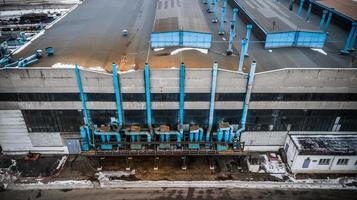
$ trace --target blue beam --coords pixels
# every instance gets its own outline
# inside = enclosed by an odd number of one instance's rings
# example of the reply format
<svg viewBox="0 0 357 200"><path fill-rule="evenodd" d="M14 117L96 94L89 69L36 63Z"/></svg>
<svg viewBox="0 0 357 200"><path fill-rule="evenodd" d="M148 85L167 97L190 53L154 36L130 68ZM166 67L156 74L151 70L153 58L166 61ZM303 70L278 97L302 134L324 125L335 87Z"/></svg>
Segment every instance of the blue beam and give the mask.
<svg viewBox="0 0 357 200"><path fill-rule="evenodd" d="M180 129L183 129L184 119L184 106L185 88L185 67L184 63L181 63L180 68L180 100L179 121Z"/></svg>
<svg viewBox="0 0 357 200"><path fill-rule="evenodd" d="M245 54L245 50L247 45L247 40L248 39L244 38L242 40L242 46L240 54L240 57L238 71L241 72L242 72L243 68Z"/></svg>
<svg viewBox="0 0 357 200"><path fill-rule="evenodd" d="M327 10L323 10L323 12L322 17L320 21L319 28L322 30L324 26L326 16L328 12Z"/></svg>
<svg viewBox="0 0 357 200"><path fill-rule="evenodd" d="M311 16L312 6L311 0L310 0L309 5L306 16L305 17L305 21L309 21Z"/></svg>
<svg viewBox="0 0 357 200"><path fill-rule="evenodd" d="M226 7L223 6L221 12L221 17L219 29L218 34L220 35L224 35L224 27L225 21L226 11Z"/></svg>
<svg viewBox="0 0 357 200"><path fill-rule="evenodd" d="M151 128L152 126L152 116L151 103L150 80L150 71L148 63L145 63L144 69L145 85L146 103L146 107L147 119L148 127Z"/></svg>
<svg viewBox="0 0 357 200"><path fill-rule="evenodd" d="M77 85L79 89L81 102L82 102L82 111L84 119L85 126L90 127L91 123L91 118L88 110L87 107L86 101L87 101L86 95L84 94L82 82L80 74L80 71L77 64L75 64L75 71L76 75Z"/></svg>
<svg viewBox="0 0 357 200"><path fill-rule="evenodd" d="M297 12L297 15L300 16L301 16L302 8L303 8L304 0L300 0L299 8Z"/></svg>
<svg viewBox="0 0 357 200"><path fill-rule="evenodd" d="M209 142L210 140L210 136L212 128L214 116L215 103L216 89L217 80L218 70L218 65L216 61L213 65L212 70L211 88L210 105L209 112L209 116L208 127L206 135L206 142Z"/></svg>
<svg viewBox="0 0 357 200"><path fill-rule="evenodd" d="M248 48L250 40L251 33L253 26L250 24L249 23L246 27L247 31L246 33L246 37L245 37L247 40L247 44L245 45L244 54L246 56L248 56Z"/></svg>
<svg viewBox="0 0 357 200"><path fill-rule="evenodd" d="M233 11L230 27L230 34L229 38L228 49L226 51L227 55L232 55L233 51L233 48L232 50L235 35L236 17L237 17L238 9L236 8L234 8Z"/></svg>
<svg viewBox="0 0 357 200"><path fill-rule="evenodd" d="M332 18L333 10L335 9L331 9L329 12L327 20L324 26L324 32L327 32L329 26L331 22Z"/></svg>
<svg viewBox="0 0 357 200"><path fill-rule="evenodd" d="M217 23L218 22L217 11L218 4L218 0L213 0L214 4L213 13L212 19L212 23Z"/></svg>
<svg viewBox="0 0 357 200"><path fill-rule="evenodd" d="M117 116L118 124L121 128L123 124L123 113L122 108L121 95L119 79L118 78L117 65L113 63L112 66L113 80L115 92L116 101L117 111Z"/></svg>
<svg viewBox="0 0 357 200"><path fill-rule="evenodd" d="M357 21L355 21L352 23L352 27L347 39L344 47L341 51L341 53L345 54L349 54L350 53L349 51L352 47L353 49L352 43L353 45L356 39L357 25Z"/></svg>

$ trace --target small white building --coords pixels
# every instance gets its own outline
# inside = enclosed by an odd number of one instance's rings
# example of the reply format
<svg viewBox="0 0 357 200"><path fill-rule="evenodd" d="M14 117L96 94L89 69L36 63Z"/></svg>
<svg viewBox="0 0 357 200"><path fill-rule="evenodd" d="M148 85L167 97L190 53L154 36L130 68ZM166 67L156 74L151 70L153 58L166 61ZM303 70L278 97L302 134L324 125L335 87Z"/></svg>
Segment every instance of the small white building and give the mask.
<svg viewBox="0 0 357 200"><path fill-rule="evenodd" d="M284 147L286 153L287 165L292 173L357 173L357 135L345 135L341 134L327 135L326 134L322 135L317 134L315 135L304 135L288 134Z"/></svg>

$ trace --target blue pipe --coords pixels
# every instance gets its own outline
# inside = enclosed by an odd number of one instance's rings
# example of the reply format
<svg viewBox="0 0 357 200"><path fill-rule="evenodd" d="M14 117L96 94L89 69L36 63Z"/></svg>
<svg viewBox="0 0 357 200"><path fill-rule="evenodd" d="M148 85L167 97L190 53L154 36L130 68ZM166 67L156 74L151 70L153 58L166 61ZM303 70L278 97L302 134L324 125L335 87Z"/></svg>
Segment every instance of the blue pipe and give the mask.
<svg viewBox="0 0 357 200"><path fill-rule="evenodd" d="M250 24L249 23L246 27L247 31L246 33L246 37L245 37L247 40L247 44L245 45L244 54L246 56L248 56L248 48L250 40L251 33L253 26Z"/></svg>
<svg viewBox="0 0 357 200"><path fill-rule="evenodd" d="M357 28L355 28L354 35L353 36L348 50L350 51L354 51L354 47L357 37Z"/></svg>
<svg viewBox="0 0 357 200"><path fill-rule="evenodd" d="M211 89L210 106L209 112L209 116L208 127L206 135L206 142L209 142L210 140L210 136L212 128L214 116L215 103L216 89L217 80L218 70L218 65L216 61L213 65L212 72Z"/></svg>
<svg viewBox="0 0 357 200"><path fill-rule="evenodd" d="M289 10L291 10L292 12L293 8L294 0L290 0L289 5Z"/></svg>
<svg viewBox="0 0 357 200"><path fill-rule="evenodd" d="M332 18L333 10L335 9L331 9L329 12L327 20L325 25L324 26L324 32L327 32L329 26L331 22Z"/></svg>
<svg viewBox="0 0 357 200"><path fill-rule="evenodd" d="M356 39L355 35L357 31L357 21L355 21L352 23L352 27L347 39L344 47L341 51L341 53L345 54L349 54L350 52L349 53L350 48L354 47L350 45L354 44L354 42L355 41L352 41Z"/></svg>
<svg viewBox="0 0 357 200"><path fill-rule="evenodd" d="M246 93L245 100L243 106L243 110L240 123L241 126L240 129L238 129L236 133L236 137L240 140L240 136L243 131L245 130L246 126L246 122L249 106L250 100L253 84L255 73L256 66L256 62L254 60L251 65L250 71L248 75L248 80L246 89Z"/></svg>
<svg viewBox="0 0 357 200"><path fill-rule="evenodd" d="M242 40L242 46L240 54L240 58L239 63L238 72L242 72L243 68L245 54L245 50L247 45L247 40L248 39L244 38Z"/></svg>
<svg viewBox="0 0 357 200"><path fill-rule="evenodd" d="M299 8L297 12L297 15L300 16L301 16L302 8L303 8L304 0L300 0Z"/></svg>
<svg viewBox="0 0 357 200"><path fill-rule="evenodd" d="M184 119L184 106L185 88L185 67L184 63L181 63L180 68L180 94L179 115L179 120L180 130L183 129Z"/></svg>
<svg viewBox="0 0 357 200"><path fill-rule="evenodd" d="M151 130L152 124L152 118L151 103L150 80L150 72L148 63L145 63L144 71L145 81L145 86L146 102L147 120L148 126Z"/></svg>
<svg viewBox="0 0 357 200"><path fill-rule="evenodd" d="M119 79L118 78L117 65L113 63L112 66L113 79L115 94L116 99L117 113L117 117L119 128L120 130L123 125L123 115L122 108L121 95Z"/></svg>
<svg viewBox="0 0 357 200"><path fill-rule="evenodd" d="M311 16L312 6L311 0L309 0L309 5L305 19L305 21L309 21Z"/></svg>
<svg viewBox="0 0 357 200"><path fill-rule="evenodd" d="M226 7L223 6L221 12L221 17L219 29L218 34L220 35L224 35L224 27L226 15Z"/></svg>
<svg viewBox="0 0 357 200"><path fill-rule="evenodd" d="M234 25L233 28L234 37L236 37L236 26L237 28L236 23L237 25L236 21L237 23L238 8L234 8L233 10L232 19L232 24Z"/></svg>
<svg viewBox="0 0 357 200"><path fill-rule="evenodd" d="M235 23L237 15L238 10L239 9L235 8L233 10L232 18L230 26L230 34L229 38L228 49L226 51L227 55L231 55L233 53L233 49L232 48L235 35L235 29L236 23Z"/></svg>
<svg viewBox="0 0 357 200"><path fill-rule="evenodd" d="M217 11L218 4L218 0L213 0L214 4L213 12L212 19L212 23L217 23L218 22Z"/></svg>
<svg viewBox="0 0 357 200"><path fill-rule="evenodd" d="M326 16L328 12L327 10L323 10L323 14L321 19L320 22L319 27L322 31L324 25Z"/></svg>
<svg viewBox="0 0 357 200"><path fill-rule="evenodd" d="M208 0L207 3L207 12L210 13L211 13L211 9L212 1L214 0Z"/></svg>
<svg viewBox="0 0 357 200"><path fill-rule="evenodd" d="M41 50L37 50L35 53L28 57L19 61L17 65L19 67L25 67L30 65L38 61L39 59L40 57L41 59Z"/></svg>
<svg viewBox="0 0 357 200"><path fill-rule="evenodd" d="M77 85L79 89L81 102L82 102L82 114L83 112L85 126L90 127L91 125L91 119L89 111L88 111L86 103L87 99L85 94L84 94L82 82L80 74L80 71L77 64L75 64L75 70L77 82Z"/></svg>
<svg viewBox="0 0 357 200"><path fill-rule="evenodd" d="M226 22L227 21L226 18L227 4L227 0L224 0L223 7L225 8L225 12L221 14L225 14L223 16L223 21Z"/></svg>

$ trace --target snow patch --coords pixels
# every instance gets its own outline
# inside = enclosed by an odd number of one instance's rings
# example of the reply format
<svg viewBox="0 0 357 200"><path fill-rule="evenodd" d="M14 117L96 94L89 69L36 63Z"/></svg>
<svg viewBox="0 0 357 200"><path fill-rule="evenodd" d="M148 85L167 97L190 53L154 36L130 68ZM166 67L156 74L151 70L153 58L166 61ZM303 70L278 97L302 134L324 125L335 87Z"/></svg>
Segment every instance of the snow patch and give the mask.
<svg viewBox="0 0 357 200"><path fill-rule="evenodd" d="M155 48L153 49L155 52L164 50L166 48Z"/></svg>
<svg viewBox="0 0 357 200"><path fill-rule="evenodd" d="M207 54L208 53L208 49L194 48L181 48L177 49L171 52L170 55L174 55L179 53L183 51L192 50L198 51L204 54Z"/></svg>
<svg viewBox="0 0 357 200"><path fill-rule="evenodd" d="M328 55L327 54L323 49L314 48L311 48L311 50L316 51L324 55Z"/></svg>
<svg viewBox="0 0 357 200"><path fill-rule="evenodd" d="M59 170L63 165L64 167L64 165L66 162L68 158L68 156L62 156L61 160L59 160L59 162L56 168L56 170Z"/></svg>
<svg viewBox="0 0 357 200"><path fill-rule="evenodd" d="M52 68L62 68L60 69L67 68L74 69L75 67L75 65L71 64L67 64L57 63L53 65L52 64Z"/></svg>
<svg viewBox="0 0 357 200"><path fill-rule="evenodd" d="M99 66L95 67L89 67L88 69L92 71L105 72L106 72L106 70Z"/></svg>

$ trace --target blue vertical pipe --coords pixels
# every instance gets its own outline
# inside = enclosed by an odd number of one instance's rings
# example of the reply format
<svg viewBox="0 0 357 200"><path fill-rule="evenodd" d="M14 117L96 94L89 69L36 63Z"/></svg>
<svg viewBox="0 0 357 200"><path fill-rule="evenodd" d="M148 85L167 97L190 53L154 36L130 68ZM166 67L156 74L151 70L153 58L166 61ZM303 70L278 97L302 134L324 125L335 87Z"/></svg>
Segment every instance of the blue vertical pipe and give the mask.
<svg viewBox="0 0 357 200"><path fill-rule="evenodd" d="M123 113L122 108L121 95L119 79L118 78L117 65L113 63L112 66L113 80L115 92L116 101L117 111L117 116L118 124L121 128L123 124Z"/></svg>
<svg viewBox="0 0 357 200"><path fill-rule="evenodd" d="M350 47L351 48L354 46L350 46L355 42L353 40L357 39L355 37L355 36L357 29L357 21L355 21L352 23L352 27L347 39L344 47L341 51L341 53L348 54L349 54Z"/></svg>
<svg viewBox="0 0 357 200"><path fill-rule="evenodd" d="M354 47L357 37L357 28L355 28L354 35L353 36L348 50L350 51L354 51Z"/></svg>
<svg viewBox="0 0 357 200"><path fill-rule="evenodd" d="M231 55L233 53L233 49L232 48L235 35L235 27L236 23L235 23L238 10L239 9L235 8L233 10L232 18L230 26L230 34L229 38L228 49L226 50L227 54L227 55Z"/></svg>
<svg viewBox="0 0 357 200"><path fill-rule="evenodd" d="M144 69L145 83L145 87L146 103L146 107L147 119L148 127L151 128L152 126L152 118L151 103L150 80L150 72L148 63L145 63Z"/></svg>
<svg viewBox="0 0 357 200"><path fill-rule="evenodd" d="M249 23L246 27L247 31L246 33L246 37L245 37L247 40L247 44L245 45L244 54L246 56L248 56L248 48L250 40L251 33L253 26L250 24Z"/></svg>
<svg viewBox="0 0 357 200"><path fill-rule="evenodd" d="M211 91L210 101L209 116L208 127L206 135L206 142L209 142L210 138L210 135L212 128L214 116L215 103L216 89L217 80L218 70L218 64L216 61L213 65L212 70Z"/></svg>
<svg viewBox="0 0 357 200"><path fill-rule="evenodd" d="M223 16L223 21L226 22L227 21L226 18L227 4L227 0L224 0L223 7L225 8L225 12L221 14L225 14Z"/></svg>
<svg viewBox="0 0 357 200"><path fill-rule="evenodd" d="M256 62L254 60L251 65L250 71L248 75L248 80L246 89L246 93L245 100L243 106L242 117L241 115L240 125L241 125L239 130L237 130L236 135L237 138L240 138L241 133L245 130L246 126L246 122L249 106L250 100L253 84L255 73L256 66Z"/></svg>
<svg viewBox="0 0 357 200"><path fill-rule="evenodd" d="M312 6L311 0L310 0L309 5L306 16L305 17L305 21L309 21L311 16Z"/></svg>
<svg viewBox="0 0 357 200"><path fill-rule="evenodd" d="M218 22L217 11L218 4L218 0L213 0L214 4L213 12L212 19L212 23L217 23Z"/></svg>
<svg viewBox="0 0 357 200"><path fill-rule="evenodd" d="M294 0L290 0L289 3L289 10L292 11L293 9Z"/></svg>
<svg viewBox="0 0 357 200"><path fill-rule="evenodd" d="M232 19L232 24L234 25L233 28L234 38L236 35L236 25L238 12L238 8L234 8L233 10Z"/></svg>
<svg viewBox="0 0 357 200"><path fill-rule="evenodd" d="M219 29L218 34L220 35L224 35L224 29L225 19L226 11L226 7L223 6L221 12L221 17Z"/></svg>
<svg viewBox="0 0 357 200"><path fill-rule="evenodd" d="M304 0L300 0L299 8L297 12L297 15L300 16L301 16L302 8L303 8Z"/></svg>
<svg viewBox="0 0 357 200"><path fill-rule="evenodd" d="M240 54L239 66L238 67L238 72L242 72L243 68L245 54L245 50L247 45L247 40L248 39L244 38L242 40L242 46Z"/></svg>
<svg viewBox="0 0 357 200"><path fill-rule="evenodd" d="M329 12L327 20L324 26L324 32L328 32L327 31L332 19L333 10L332 8Z"/></svg>
<svg viewBox="0 0 357 200"><path fill-rule="evenodd" d="M183 63L181 63L180 68L180 94L179 115L179 121L180 129L183 129L184 119L184 106L185 88L185 64Z"/></svg>
<svg viewBox="0 0 357 200"><path fill-rule="evenodd" d="M214 0L208 0L207 3L207 12L211 13L211 9L212 1Z"/></svg>
<svg viewBox="0 0 357 200"><path fill-rule="evenodd" d="M324 25L326 16L328 11L327 10L323 10L323 12L322 17L320 21L319 27L322 31Z"/></svg>
<svg viewBox="0 0 357 200"><path fill-rule="evenodd" d="M75 64L75 74L76 72L77 85L79 89L81 102L82 102L82 114L83 112L85 126L90 127L91 123L91 118L88 110L87 107L86 103L87 99L85 94L84 94L82 82L79 69L77 64Z"/></svg>

